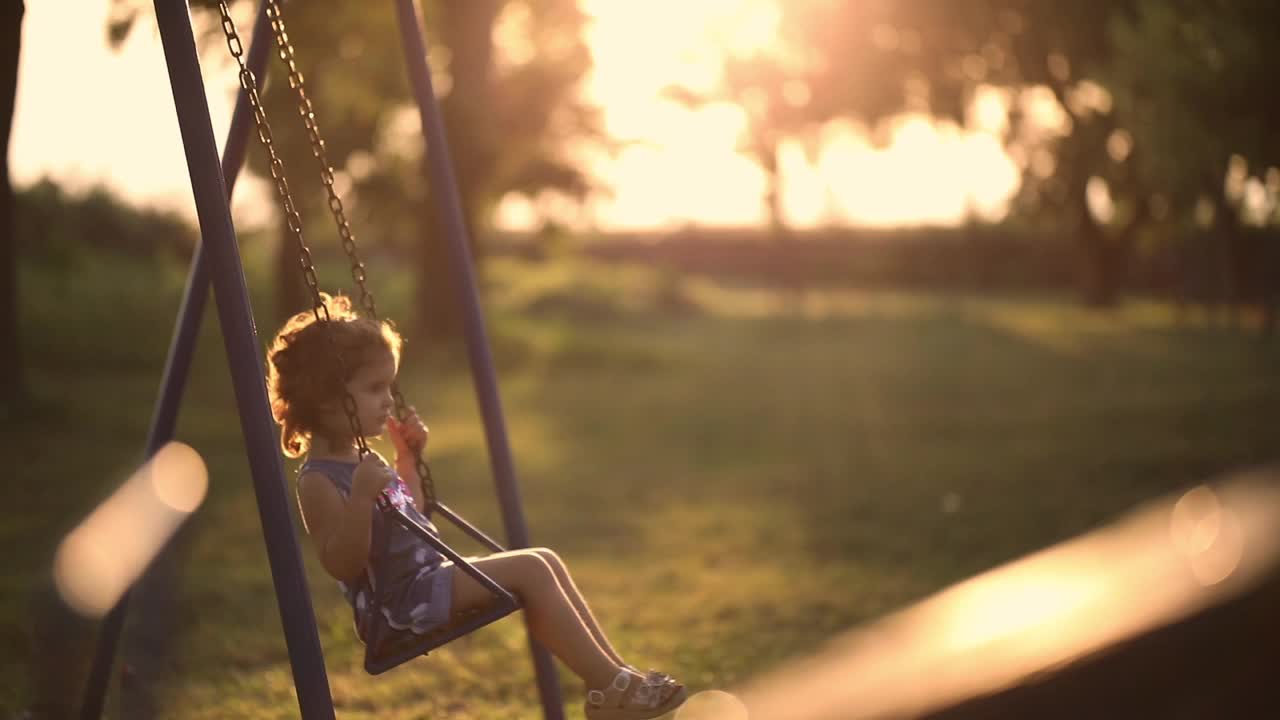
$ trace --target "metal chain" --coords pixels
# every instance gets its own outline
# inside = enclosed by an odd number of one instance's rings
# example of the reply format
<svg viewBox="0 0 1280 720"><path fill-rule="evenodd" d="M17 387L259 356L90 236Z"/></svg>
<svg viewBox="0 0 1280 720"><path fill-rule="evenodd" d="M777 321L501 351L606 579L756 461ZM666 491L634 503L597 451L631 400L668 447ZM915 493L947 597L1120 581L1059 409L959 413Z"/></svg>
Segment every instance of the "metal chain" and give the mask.
<svg viewBox="0 0 1280 720"><path fill-rule="evenodd" d="M303 237L301 220L288 187L283 163L275 150L271 130L259 96L256 79L245 63L243 46L225 0L219 0L218 7L221 16L222 28L231 54L239 66L239 84L246 93L253 111L258 137L268 154L270 172L285 215L287 228L297 245L302 273L313 303L312 311L321 329L339 369L338 379L344 388L342 403L350 428L356 440L359 456L363 458L370 451L366 445L355 399L345 387L346 365L329 328L331 317L321 295L311 252Z"/></svg>
<svg viewBox="0 0 1280 720"><path fill-rule="evenodd" d="M277 55L287 69L288 83L297 96L297 108L307 134L313 156L318 160L321 181L326 191L328 207L335 223L343 251L350 261L351 275L359 290L359 302L366 315L375 321L379 320L375 299L368 287L366 267L359 254L358 246L344 209L344 205L335 187L333 170L311 101L306 92L304 76L297 66L294 49L289 40L279 0L268 0L267 16L270 21L277 48ZM437 505L433 476L420 448L415 453L415 469L419 477L425 504L428 508ZM409 409L396 381L391 386L398 421L407 421Z"/></svg>
<svg viewBox="0 0 1280 720"><path fill-rule="evenodd" d="M326 144L321 135L312 103L306 92L304 78L296 63L294 49L288 37L279 0L269 0L266 12L272 28L277 48L277 55L286 67L289 85L297 96L299 115L302 119L313 155L319 163L321 180L326 192L328 207L335 221L342 247L351 262L351 274L360 291L360 303L367 315L377 318L377 311L373 296L366 284L367 277L366 268L359 256L355 239L345 212L344 205L334 186L335 174L327 155Z"/></svg>

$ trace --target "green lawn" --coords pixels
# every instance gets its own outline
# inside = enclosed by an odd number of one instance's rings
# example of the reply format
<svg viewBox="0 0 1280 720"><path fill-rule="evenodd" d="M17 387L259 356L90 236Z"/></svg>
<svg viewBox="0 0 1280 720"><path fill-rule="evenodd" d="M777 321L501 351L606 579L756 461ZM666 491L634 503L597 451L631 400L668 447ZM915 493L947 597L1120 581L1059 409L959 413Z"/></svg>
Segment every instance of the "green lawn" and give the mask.
<svg viewBox="0 0 1280 720"><path fill-rule="evenodd" d="M819 646L832 632L861 623L981 570L1079 533L1146 499L1230 468L1275 458L1275 428L1280 417L1280 345L1196 324L1177 328L1167 307L1139 302L1102 315L1049 299L1001 299L827 291L800 296L646 271L579 264L528 265L498 260L488 271L490 317L505 408L533 540L562 554L620 650L637 664L670 670L698 689L725 687ZM136 264L98 259L75 275L31 268L24 289L35 414L5 421L2 443L19 470L0 534L5 559L0 598L0 715L7 717L28 702L29 608L60 536L122 478L141 452L182 278L180 269L158 273ZM172 648L160 694L166 718L289 718L297 711L238 424L215 326L207 331L177 436L202 452L211 469L211 493L184 536ZM376 679L365 676L346 605L303 545L333 692L341 718L530 718L539 716L520 623L510 620ZM411 338L402 382L432 428L431 455L441 494L483 526L500 531L482 433L467 374L454 349L427 357ZM383 309L402 314L408 279L381 280ZM564 675L571 717L580 717L580 689Z"/></svg>

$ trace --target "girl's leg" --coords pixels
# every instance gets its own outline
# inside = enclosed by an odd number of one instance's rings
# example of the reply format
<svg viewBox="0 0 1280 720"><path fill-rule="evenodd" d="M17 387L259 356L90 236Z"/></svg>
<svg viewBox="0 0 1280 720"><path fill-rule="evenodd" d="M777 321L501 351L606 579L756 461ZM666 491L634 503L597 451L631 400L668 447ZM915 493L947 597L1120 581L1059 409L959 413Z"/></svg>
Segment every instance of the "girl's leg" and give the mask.
<svg viewBox="0 0 1280 720"><path fill-rule="evenodd" d="M537 553L516 551L492 556L473 561L474 565L505 589L519 596L524 606L527 623L531 633L591 688L606 687L621 668L601 647L562 588L552 568ZM493 600L490 592L459 568L455 568L452 599L455 613L487 605Z"/></svg>
<svg viewBox="0 0 1280 720"><path fill-rule="evenodd" d="M624 666L628 665L608 640L589 608L585 599L574 583L562 559L552 550L545 548L534 548L532 551L541 557L550 567L555 574L560 586L575 608L583 623L588 629L600 647L616 664Z"/></svg>

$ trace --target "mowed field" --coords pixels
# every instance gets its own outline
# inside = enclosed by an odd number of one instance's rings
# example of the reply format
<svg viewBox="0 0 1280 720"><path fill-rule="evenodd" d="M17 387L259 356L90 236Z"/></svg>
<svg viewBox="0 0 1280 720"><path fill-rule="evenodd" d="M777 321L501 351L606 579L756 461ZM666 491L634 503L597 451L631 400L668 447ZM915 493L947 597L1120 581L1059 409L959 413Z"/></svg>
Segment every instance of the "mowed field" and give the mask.
<svg viewBox="0 0 1280 720"><path fill-rule="evenodd" d="M728 687L817 648L834 632L859 625L984 569L1096 527L1146 499L1203 481L1218 472L1276 459L1280 402L1280 343L1213 326L1198 316L1178 325L1169 306L1135 300L1107 314L1080 308L1067 299L913 294L845 290L785 291L565 259L538 264L496 259L486 269L486 304L503 401L532 539L563 556L615 644L634 664L671 671L697 690ZM139 462L184 271L107 257L57 271L33 267L24 279L24 330L34 410L3 419L3 448L13 467L0 533L5 562L0 577L0 716L9 717L32 701L34 657L50 645L37 628L56 542ZM215 316L210 312L177 435L202 453L210 469L210 494L177 543L160 601L165 652L154 694L163 718L296 718L290 670ZM512 618L380 677L368 677L344 600L300 537L334 698L341 718L539 718L522 624ZM432 429L429 454L440 494L478 524L502 534L483 434L465 361L457 346L429 348L410 336L401 383ZM407 317L410 279L378 265L379 305L392 317ZM260 333L273 331L262 272L253 272ZM60 643L91 647L93 624L62 626ZM570 717L581 717L581 686L561 668ZM79 693L78 667L69 661L58 680L68 695ZM107 714L122 717L116 693Z"/></svg>

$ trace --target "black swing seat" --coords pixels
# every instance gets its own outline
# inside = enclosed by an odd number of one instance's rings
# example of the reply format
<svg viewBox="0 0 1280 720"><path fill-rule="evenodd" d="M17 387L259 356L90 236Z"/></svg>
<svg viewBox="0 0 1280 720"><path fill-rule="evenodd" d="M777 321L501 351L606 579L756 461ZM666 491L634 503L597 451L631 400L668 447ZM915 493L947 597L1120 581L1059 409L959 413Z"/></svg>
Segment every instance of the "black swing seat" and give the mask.
<svg viewBox="0 0 1280 720"><path fill-rule="evenodd" d="M396 629L382 619L374 591L374 620L360 638L366 646L364 665L366 672L372 675L380 674L414 658L425 655L431 651L515 612L521 608L519 600L457 553L439 538L399 509L380 500L379 509L404 527L430 544L455 565L457 571L465 572L493 592L494 600L490 605L458 615L446 623L425 633ZM495 551L501 551L502 547L490 538L447 508L437 505L442 514L478 540Z"/></svg>
<svg viewBox="0 0 1280 720"><path fill-rule="evenodd" d="M515 612L520 608L517 600L514 604L500 599L488 607L470 611L433 630L420 634L407 630L391 630L380 644L371 637L366 643L364 666L366 672L372 675L380 674L414 658L427 655L431 651ZM390 627L378 624L371 633L385 632Z"/></svg>

